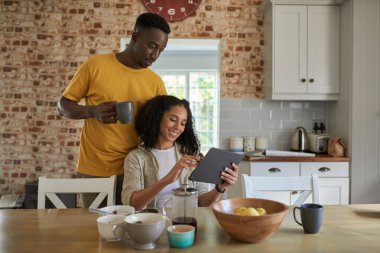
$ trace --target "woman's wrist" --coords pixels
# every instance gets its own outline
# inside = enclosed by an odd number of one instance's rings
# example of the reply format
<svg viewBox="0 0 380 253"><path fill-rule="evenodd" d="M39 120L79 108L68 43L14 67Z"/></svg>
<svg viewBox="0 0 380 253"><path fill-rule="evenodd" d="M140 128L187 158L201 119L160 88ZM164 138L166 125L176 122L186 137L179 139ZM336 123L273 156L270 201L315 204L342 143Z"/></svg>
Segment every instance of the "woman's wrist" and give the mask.
<svg viewBox="0 0 380 253"><path fill-rule="evenodd" d="M217 184L215 186L215 190L220 193L225 193L226 189L225 187L222 187Z"/></svg>

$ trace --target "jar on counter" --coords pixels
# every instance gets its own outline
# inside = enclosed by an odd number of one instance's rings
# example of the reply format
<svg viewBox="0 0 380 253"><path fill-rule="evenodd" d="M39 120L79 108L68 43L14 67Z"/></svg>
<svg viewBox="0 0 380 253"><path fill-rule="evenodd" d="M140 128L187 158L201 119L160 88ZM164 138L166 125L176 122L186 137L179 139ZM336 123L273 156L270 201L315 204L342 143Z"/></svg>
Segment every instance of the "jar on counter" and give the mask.
<svg viewBox="0 0 380 253"><path fill-rule="evenodd" d="M243 138L239 137L230 137L229 140L229 150L233 152L243 152Z"/></svg>
<svg viewBox="0 0 380 253"><path fill-rule="evenodd" d="M264 150L268 149L268 138L264 137L256 137L256 149L259 150Z"/></svg>
<svg viewBox="0 0 380 253"><path fill-rule="evenodd" d="M250 137L245 137L244 140L244 152L247 152L255 150L255 137L252 137L248 136Z"/></svg>

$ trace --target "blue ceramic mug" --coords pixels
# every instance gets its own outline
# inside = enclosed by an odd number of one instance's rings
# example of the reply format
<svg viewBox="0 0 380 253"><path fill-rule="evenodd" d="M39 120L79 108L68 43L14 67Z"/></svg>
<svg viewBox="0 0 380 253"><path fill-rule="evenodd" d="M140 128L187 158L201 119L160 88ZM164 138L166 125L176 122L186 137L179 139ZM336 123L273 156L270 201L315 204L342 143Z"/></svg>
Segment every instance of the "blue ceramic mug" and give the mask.
<svg viewBox="0 0 380 253"><path fill-rule="evenodd" d="M190 225L172 225L167 228L167 233L169 241L169 245L172 247L177 248L186 248L192 246L194 242L195 231L195 227L194 227Z"/></svg>
<svg viewBox="0 0 380 253"><path fill-rule="evenodd" d="M314 204L304 204L299 207L294 207L293 212L293 216L296 223L303 227L304 232L306 233L313 234L318 233L322 224L323 216L323 207L322 205ZM296 210L300 210L301 222L298 221L296 215Z"/></svg>

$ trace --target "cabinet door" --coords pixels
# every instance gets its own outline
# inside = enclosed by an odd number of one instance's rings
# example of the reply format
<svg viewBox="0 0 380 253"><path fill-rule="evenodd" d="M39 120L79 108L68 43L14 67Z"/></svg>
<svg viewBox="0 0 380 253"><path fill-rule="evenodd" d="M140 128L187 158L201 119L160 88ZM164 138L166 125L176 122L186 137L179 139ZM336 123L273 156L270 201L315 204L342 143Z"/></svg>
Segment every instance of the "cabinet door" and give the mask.
<svg viewBox="0 0 380 253"><path fill-rule="evenodd" d="M349 204L349 179L347 178L321 178L319 179L320 189L320 204L325 205L345 205ZM304 202L307 203L311 203L312 199L311 196Z"/></svg>
<svg viewBox="0 0 380 253"><path fill-rule="evenodd" d="M274 5L273 36L274 50L273 55L274 64L273 71L274 75L273 90L274 93L306 93L307 91L306 81L307 75L307 46L307 6Z"/></svg>
<svg viewBox="0 0 380 253"><path fill-rule="evenodd" d="M308 6L308 29L307 27L308 40L307 61L308 71L307 75L308 93L339 93L339 43L340 11L339 6Z"/></svg>

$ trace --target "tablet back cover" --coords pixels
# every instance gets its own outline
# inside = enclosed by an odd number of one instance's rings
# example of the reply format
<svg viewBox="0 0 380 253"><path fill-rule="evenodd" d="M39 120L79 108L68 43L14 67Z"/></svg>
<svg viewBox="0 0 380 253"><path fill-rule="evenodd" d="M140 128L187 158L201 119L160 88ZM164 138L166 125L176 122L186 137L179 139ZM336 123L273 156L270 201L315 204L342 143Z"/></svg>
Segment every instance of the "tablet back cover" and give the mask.
<svg viewBox="0 0 380 253"><path fill-rule="evenodd" d="M201 162L191 174L189 177L189 180L208 183L217 184L222 184L223 182L220 176L225 167L232 168L231 163L239 164L244 157L244 155L227 151L220 149L215 148L211 148Z"/></svg>

